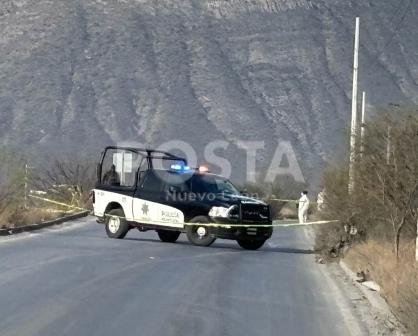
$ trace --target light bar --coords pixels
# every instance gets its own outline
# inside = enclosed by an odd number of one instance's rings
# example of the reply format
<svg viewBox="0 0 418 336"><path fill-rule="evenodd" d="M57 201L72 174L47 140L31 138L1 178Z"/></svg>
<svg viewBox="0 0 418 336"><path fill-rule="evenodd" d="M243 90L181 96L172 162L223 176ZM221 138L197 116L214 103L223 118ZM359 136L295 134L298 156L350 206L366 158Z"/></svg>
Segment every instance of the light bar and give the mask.
<svg viewBox="0 0 418 336"><path fill-rule="evenodd" d="M170 169L173 170L181 172L185 171L189 171L190 169L190 167L189 166L185 166L180 164L175 164L171 165Z"/></svg>
<svg viewBox="0 0 418 336"><path fill-rule="evenodd" d="M200 174L201 173L207 173L209 170L207 166L199 166L198 170Z"/></svg>

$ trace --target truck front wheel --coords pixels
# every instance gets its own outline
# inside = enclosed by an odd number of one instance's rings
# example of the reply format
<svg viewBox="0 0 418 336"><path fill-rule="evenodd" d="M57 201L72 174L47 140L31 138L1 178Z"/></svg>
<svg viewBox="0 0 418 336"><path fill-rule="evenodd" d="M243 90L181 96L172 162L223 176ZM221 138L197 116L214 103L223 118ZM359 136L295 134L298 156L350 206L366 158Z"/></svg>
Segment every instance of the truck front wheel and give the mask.
<svg viewBox="0 0 418 336"><path fill-rule="evenodd" d="M210 219L205 216L198 216L193 218L189 223L194 223L187 226L187 237L190 242L194 245L201 246L209 246L217 239L212 236L211 232L210 227L203 225L206 223L210 223Z"/></svg>
<svg viewBox="0 0 418 336"><path fill-rule="evenodd" d="M126 220L125 215L122 209L114 209L110 211L105 215L105 226L107 235L111 238L122 239L125 237L130 228Z"/></svg>
<svg viewBox="0 0 418 336"><path fill-rule="evenodd" d="M256 250L260 248L264 245L265 241L266 240L237 240L238 244L243 248L249 250Z"/></svg>

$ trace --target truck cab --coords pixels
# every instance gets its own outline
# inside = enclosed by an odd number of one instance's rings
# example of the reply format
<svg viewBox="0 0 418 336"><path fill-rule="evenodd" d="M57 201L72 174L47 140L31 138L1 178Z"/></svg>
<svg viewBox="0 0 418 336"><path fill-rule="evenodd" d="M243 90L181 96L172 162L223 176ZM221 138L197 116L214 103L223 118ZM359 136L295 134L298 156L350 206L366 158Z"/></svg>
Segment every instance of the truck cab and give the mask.
<svg viewBox="0 0 418 336"><path fill-rule="evenodd" d="M185 233L192 244L200 246L209 246L218 238L236 240L241 247L252 250L259 249L272 234L272 223L269 205L260 200L243 196L229 180L219 175L211 174L206 167L190 168L184 158L165 152L154 150L123 147L107 147L102 154L97 169L97 179L93 200L94 213L100 223L104 223L109 238L124 238L130 229L136 228L141 231L156 230L161 241L174 243L181 233Z"/></svg>

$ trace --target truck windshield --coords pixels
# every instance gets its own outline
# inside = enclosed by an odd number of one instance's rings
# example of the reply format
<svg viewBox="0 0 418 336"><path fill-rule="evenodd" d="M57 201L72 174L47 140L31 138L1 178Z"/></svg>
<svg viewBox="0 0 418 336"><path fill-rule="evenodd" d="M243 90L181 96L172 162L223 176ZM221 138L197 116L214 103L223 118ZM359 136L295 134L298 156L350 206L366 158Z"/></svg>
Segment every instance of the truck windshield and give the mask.
<svg viewBox="0 0 418 336"><path fill-rule="evenodd" d="M230 194L239 195L240 193L232 183L226 179L219 176L213 175L202 175L194 174L191 180L191 186L192 192L197 193L203 193L226 194Z"/></svg>

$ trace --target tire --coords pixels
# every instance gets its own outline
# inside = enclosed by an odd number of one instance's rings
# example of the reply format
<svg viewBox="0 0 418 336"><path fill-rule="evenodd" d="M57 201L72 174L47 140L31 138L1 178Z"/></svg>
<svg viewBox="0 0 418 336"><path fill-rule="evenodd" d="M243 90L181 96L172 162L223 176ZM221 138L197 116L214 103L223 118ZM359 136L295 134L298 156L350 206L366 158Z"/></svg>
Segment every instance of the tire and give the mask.
<svg viewBox="0 0 418 336"><path fill-rule="evenodd" d="M256 250L260 248L264 245L265 241L266 240L237 240L237 243L243 248L247 250Z"/></svg>
<svg viewBox="0 0 418 336"><path fill-rule="evenodd" d="M130 229L130 228L125 218L125 215L122 209L114 209L106 214L105 223L106 232L108 237L118 239L123 239L126 235Z"/></svg>
<svg viewBox="0 0 418 336"><path fill-rule="evenodd" d="M188 239L193 245L200 246L210 246L217 239L212 236L210 228L208 226L200 225L188 225L186 233ZM205 216L197 216L192 219L189 223L210 223L210 219Z"/></svg>
<svg viewBox="0 0 418 336"><path fill-rule="evenodd" d="M179 237L180 236L180 232L175 231L163 230L157 230L158 235L161 241L164 242L171 243L175 243Z"/></svg>

